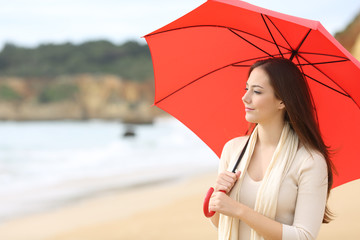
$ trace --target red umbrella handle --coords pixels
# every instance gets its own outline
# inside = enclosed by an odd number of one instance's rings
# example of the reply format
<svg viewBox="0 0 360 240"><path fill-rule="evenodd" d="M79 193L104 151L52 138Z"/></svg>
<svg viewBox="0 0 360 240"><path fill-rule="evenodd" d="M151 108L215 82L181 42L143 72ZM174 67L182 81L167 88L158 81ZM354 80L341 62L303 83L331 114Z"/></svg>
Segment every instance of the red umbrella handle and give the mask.
<svg viewBox="0 0 360 240"><path fill-rule="evenodd" d="M215 213L214 211L209 211L209 202L212 195L214 191L214 188L211 187L208 191L204 200L203 209L204 215L208 218L212 217ZM241 160L244 154L250 139L250 137L249 137L244 147L241 152L239 157L232 171L234 174L236 171L237 167ZM226 191L222 190L219 190L222 192L226 194Z"/></svg>
<svg viewBox="0 0 360 240"><path fill-rule="evenodd" d="M203 209L204 215L208 218L212 217L215 213L215 211L209 211L209 202L213 192L214 192L214 188L210 187L210 189L208 191L204 200ZM225 191L221 190L220 190L221 192L226 193Z"/></svg>

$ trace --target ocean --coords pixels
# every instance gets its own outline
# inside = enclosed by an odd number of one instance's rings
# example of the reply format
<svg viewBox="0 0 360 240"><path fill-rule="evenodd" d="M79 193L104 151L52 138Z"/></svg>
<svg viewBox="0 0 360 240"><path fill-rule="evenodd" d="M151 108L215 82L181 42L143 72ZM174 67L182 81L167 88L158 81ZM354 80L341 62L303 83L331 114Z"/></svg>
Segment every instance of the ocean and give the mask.
<svg viewBox="0 0 360 240"><path fill-rule="evenodd" d="M173 118L157 118L152 125L138 125L134 126L135 137L123 137L127 125L117 122L99 121L77 122L70 121L46 122L0 122L0 223L14 218L61 206L68 203L86 198L93 195L125 190L150 184L155 184L179 180L194 175L217 170L218 158L199 138L177 120Z"/></svg>

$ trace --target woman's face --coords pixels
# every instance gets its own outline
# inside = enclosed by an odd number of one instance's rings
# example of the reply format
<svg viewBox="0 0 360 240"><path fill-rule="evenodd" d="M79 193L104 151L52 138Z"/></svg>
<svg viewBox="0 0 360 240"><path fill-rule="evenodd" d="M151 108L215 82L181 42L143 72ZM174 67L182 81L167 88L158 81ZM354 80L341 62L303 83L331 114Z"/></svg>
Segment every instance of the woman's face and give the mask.
<svg viewBox="0 0 360 240"><path fill-rule="evenodd" d="M282 120L284 112L285 107L281 100L277 99L275 95L273 87L270 85L270 81L269 77L265 71L260 67L256 67L251 73L246 84L246 92L242 99L245 106L245 110L246 114L245 117L248 122L262 124L269 123L275 120Z"/></svg>

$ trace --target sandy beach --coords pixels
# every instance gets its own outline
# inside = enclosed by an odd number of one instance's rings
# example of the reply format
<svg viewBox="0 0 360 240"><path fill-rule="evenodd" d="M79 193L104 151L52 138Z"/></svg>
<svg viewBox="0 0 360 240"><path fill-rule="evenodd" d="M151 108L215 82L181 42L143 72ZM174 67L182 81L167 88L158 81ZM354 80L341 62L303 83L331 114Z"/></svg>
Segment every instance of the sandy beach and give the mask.
<svg viewBox="0 0 360 240"><path fill-rule="evenodd" d="M213 240L217 239L216 230L202 214L202 204L203 198L208 188L214 181L216 175L215 172L175 181L148 186L143 186L118 192L112 192L87 198L52 210L15 219L4 223L0 225L0 240L108 240L175 239L202 239ZM353 240L360 240L360 208L358 204L360 197L360 179L332 190L330 201L330 207L336 215L335 221L322 227L318 239L323 240L336 240L340 239Z"/></svg>

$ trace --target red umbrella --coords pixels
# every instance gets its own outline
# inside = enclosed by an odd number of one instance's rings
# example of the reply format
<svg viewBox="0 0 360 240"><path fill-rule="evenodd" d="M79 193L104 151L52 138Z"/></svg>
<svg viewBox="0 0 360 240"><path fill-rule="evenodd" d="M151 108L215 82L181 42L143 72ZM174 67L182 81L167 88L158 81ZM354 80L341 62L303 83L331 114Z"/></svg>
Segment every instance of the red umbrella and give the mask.
<svg viewBox="0 0 360 240"><path fill-rule="evenodd" d="M333 38L319 22L291 16L268 10L237 0L209 0L191 12L171 23L145 36L152 55L155 78L155 105L169 113L183 123L199 137L219 156L225 143L233 138L244 134L248 126L244 118L244 107L241 99L243 95L249 67L257 60L272 57L284 57L292 60L305 75L313 95L321 131L326 144L337 152L332 159L338 172L334 177L333 187L360 178L360 162L357 156L358 140L360 133L360 63Z"/></svg>

